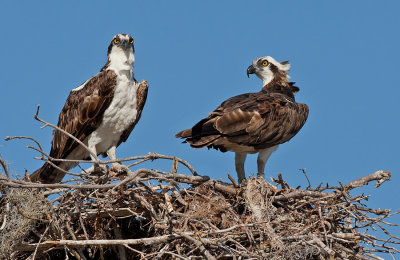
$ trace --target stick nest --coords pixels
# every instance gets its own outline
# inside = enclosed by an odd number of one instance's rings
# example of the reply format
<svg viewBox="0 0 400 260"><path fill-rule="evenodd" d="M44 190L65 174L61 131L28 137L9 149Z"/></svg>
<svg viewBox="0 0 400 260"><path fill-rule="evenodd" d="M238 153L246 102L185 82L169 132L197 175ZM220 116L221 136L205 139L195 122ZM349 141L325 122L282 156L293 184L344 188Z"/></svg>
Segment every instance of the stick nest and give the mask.
<svg viewBox="0 0 400 260"><path fill-rule="evenodd" d="M172 172L143 169L132 171L128 167L118 174L108 171L99 176L86 173L74 178L72 184L41 184L17 180L1 175L0 186L2 195L0 202L0 258L9 259L211 259L292 259L380 259L375 252L382 252L392 254L399 253L395 246L400 243L399 238L389 233L383 226L391 225L385 219L394 214L390 210L372 209L363 204L367 196L350 196L349 191L376 180L376 188L391 176L389 172L379 171L344 185L309 188L303 190L290 187L280 175L270 183L260 178L252 178L240 185L213 180L205 176L177 174L177 165L180 159L150 153L141 159L173 159ZM381 239L367 232L369 228L383 230L385 238Z"/></svg>

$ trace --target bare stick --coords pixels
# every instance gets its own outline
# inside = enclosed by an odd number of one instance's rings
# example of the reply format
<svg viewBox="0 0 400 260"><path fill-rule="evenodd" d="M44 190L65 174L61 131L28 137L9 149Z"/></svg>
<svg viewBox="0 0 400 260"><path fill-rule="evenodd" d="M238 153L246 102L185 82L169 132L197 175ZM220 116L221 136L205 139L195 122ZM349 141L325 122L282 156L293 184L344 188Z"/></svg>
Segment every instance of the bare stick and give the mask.
<svg viewBox="0 0 400 260"><path fill-rule="evenodd" d="M96 154L88 147L81 141L77 138L71 134L55 125L48 122L38 117L39 110L40 106L40 104L38 104L36 113L35 113L34 117L36 120L41 122L45 124L45 126L49 126L59 131L60 131L68 136L78 143L80 145L89 152L92 157L95 158L96 163L99 163L100 161Z"/></svg>
<svg viewBox="0 0 400 260"><path fill-rule="evenodd" d="M285 201L291 199L295 199L307 196L312 197L323 197L328 195L323 193L313 191L301 190L294 190L287 194L279 195L278 195L274 197L274 200L277 201Z"/></svg>
<svg viewBox="0 0 400 260"><path fill-rule="evenodd" d="M324 235L325 239L325 243L328 244L328 241L327 234L325 226L323 217L321 209L321 207L318 207L318 211L322 227L323 227Z"/></svg>
<svg viewBox="0 0 400 260"><path fill-rule="evenodd" d="M42 147L39 142L35 139L31 137L25 136L14 136L12 137L8 136L4 138L6 139L4 140L8 141L14 139L27 139L32 141L35 142L38 147L39 147L40 151L43 151Z"/></svg>
<svg viewBox="0 0 400 260"><path fill-rule="evenodd" d="M34 183L22 181L3 178L0 175L0 184L10 187L19 188L58 188L81 189L110 189L124 184L134 180L139 173L148 173L152 170L144 169L138 169L130 176L126 178L122 181L117 183L107 184L50 184Z"/></svg>
<svg viewBox="0 0 400 260"><path fill-rule="evenodd" d="M156 159L167 159L174 160L174 158L180 163L184 165L191 171L193 175L198 176L197 172L193 169L191 165L184 160L173 156L162 155L157 153L149 153L148 155L153 158Z"/></svg>
<svg viewBox="0 0 400 260"><path fill-rule="evenodd" d="M374 180L378 182L375 184L375 188L379 187L382 183L390 179L391 175L392 174L388 171L384 171L380 170L374 173L363 177L349 183L344 186L347 189L352 189L354 188L363 186L368 185L368 183Z"/></svg>
<svg viewBox="0 0 400 260"><path fill-rule="evenodd" d="M2 220L3 222L0 228L0 231L4 229L6 227L7 221L7 217L9 213L8 212L10 211L10 207L9 202L6 202L5 213L7 213L3 215Z"/></svg>
<svg viewBox="0 0 400 260"><path fill-rule="evenodd" d="M137 244L150 245L164 243L174 239L180 238L182 234L193 235L193 233L189 232L185 232L180 235L176 234L165 235L156 237L145 238L135 239L128 239L120 240L116 239L112 240L68 240L50 241L46 241L40 244L39 248L43 250L52 247L72 246L75 247L98 246L102 245L102 246L125 245L139 245ZM20 244L16 246L16 250L25 251L31 251L35 249L38 245L36 242L31 244Z"/></svg>
<svg viewBox="0 0 400 260"><path fill-rule="evenodd" d="M331 259L335 254L335 252L324 244L316 235L312 235L313 238L314 239L309 242L311 243L315 243L325 251L331 256Z"/></svg>
<svg viewBox="0 0 400 260"><path fill-rule="evenodd" d="M37 242L37 246L35 248L32 258L34 260L37 252L40 246L41 242L48 231L51 225L51 222L46 228L44 232L40 238L38 244Z"/></svg>
<svg viewBox="0 0 400 260"><path fill-rule="evenodd" d="M298 169L301 171L302 171L302 172L307 180L308 184L307 189L306 187L307 191L310 187L311 189L311 184L309 179L307 175L305 170L307 169L303 168L302 169Z"/></svg>
<svg viewBox="0 0 400 260"><path fill-rule="evenodd" d="M0 163L3 168L5 173L8 179L9 178L10 178L7 165L3 159L1 157L0 159Z"/></svg>
<svg viewBox="0 0 400 260"><path fill-rule="evenodd" d="M211 260L215 260L217 259L213 256L211 254L208 249L206 249L202 242L202 239L200 238L195 239L190 236L186 234L182 234L182 233L178 235L180 235L189 241L193 243L198 247L200 248L201 252L204 256L206 259Z"/></svg>
<svg viewBox="0 0 400 260"><path fill-rule="evenodd" d="M239 186L236 182L234 178L229 174L228 173L228 177L229 179L232 183L235 188L239 187Z"/></svg>
<svg viewBox="0 0 400 260"><path fill-rule="evenodd" d="M218 190L222 192L227 193L231 195L236 195L238 191L239 190L225 185L220 184L215 181L213 181L214 185L214 187Z"/></svg>

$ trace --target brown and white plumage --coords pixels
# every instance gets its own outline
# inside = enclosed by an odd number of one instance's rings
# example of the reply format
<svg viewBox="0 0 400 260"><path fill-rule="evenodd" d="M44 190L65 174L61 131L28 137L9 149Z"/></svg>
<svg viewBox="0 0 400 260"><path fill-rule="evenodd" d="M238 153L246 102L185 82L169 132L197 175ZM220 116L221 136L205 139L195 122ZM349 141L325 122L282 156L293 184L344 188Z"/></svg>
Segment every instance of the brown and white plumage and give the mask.
<svg viewBox="0 0 400 260"><path fill-rule="evenodd" d="M88 80L80 86L72 90L59 116L58 127L70 133L84 143L96 154L108 155L111 160L115 160L115 148L126 140L140 118L147 96L148 85L147 81L137 82L134 78L133 71L134 55L133 38L125 34L118 34L112 40L108 49L108 61L98 74ZM50 154L51 158L79 160L91 158L90 153L71 138L59 131L54 130ZM46 183L53 183L61 181L65 173L46 163L31 175L31 180ZM65 171L77 165L76 163L66 162L52 162Z"/></svg>
<svg viewBox="0 0 400 260"><path fill-rule="evenodd" d="M225 101L206 118L201 120L191 128L179 132L175 137L184 138L193 148L200 148L205 147L217 149L223 152L232 151L236 153L235 160L236 168L240 183L245 177L244 162L248 153L259 153L258 160L258 175L263 175L266 162L273 151L277 149L278 145L288 141L297 134L307 119L309 110L306 104L296 103L294 95L299 89L290 82L287 73L290 67L288 62L279 63L271 57L267 56L254 60L252 65L247 69L248 74L255 74L263 80L263 87L260 92L243 94L231 98Z"/></svg>

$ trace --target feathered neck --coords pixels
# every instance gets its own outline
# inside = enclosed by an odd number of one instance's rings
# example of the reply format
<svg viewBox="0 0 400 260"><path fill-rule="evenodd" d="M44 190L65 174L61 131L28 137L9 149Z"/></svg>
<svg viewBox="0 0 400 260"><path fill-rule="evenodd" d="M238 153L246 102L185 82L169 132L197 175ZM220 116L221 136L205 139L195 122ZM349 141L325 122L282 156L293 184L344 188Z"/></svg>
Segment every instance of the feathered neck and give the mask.
<svg viewBox="0 0 400 260"><path fill-rule="evenodd" d="M267 84L263 87L261 91L267 93L278 93L283 94L290 98L294 100L294 94L298 92L299 88L295 86L294 87L294 82L289 82L288 77L287 79L286 75L283 77L275 77Z"/></svg>

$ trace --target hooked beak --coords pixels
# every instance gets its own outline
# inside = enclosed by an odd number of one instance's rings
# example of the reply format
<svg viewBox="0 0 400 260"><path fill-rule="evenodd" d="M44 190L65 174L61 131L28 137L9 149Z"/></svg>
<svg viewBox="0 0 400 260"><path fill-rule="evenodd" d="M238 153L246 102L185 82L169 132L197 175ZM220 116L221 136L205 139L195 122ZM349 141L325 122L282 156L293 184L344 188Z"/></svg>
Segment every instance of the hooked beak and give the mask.
<svg viewBox="0 0 400 260"><path fill-rule="evenodd" d="M120 45L124 48L126 49L130 47L131 43L130 45L129 41L124 39L125 40L121 40L121 44Z"/></svg>
<svg viewBox="0 0 400 260"><path fill-rule="evenodd" d="M254 74L255 72L255 67L252 65L250 65L247 69L247 75L249 79L249 75L251 74Z"/></svg>

